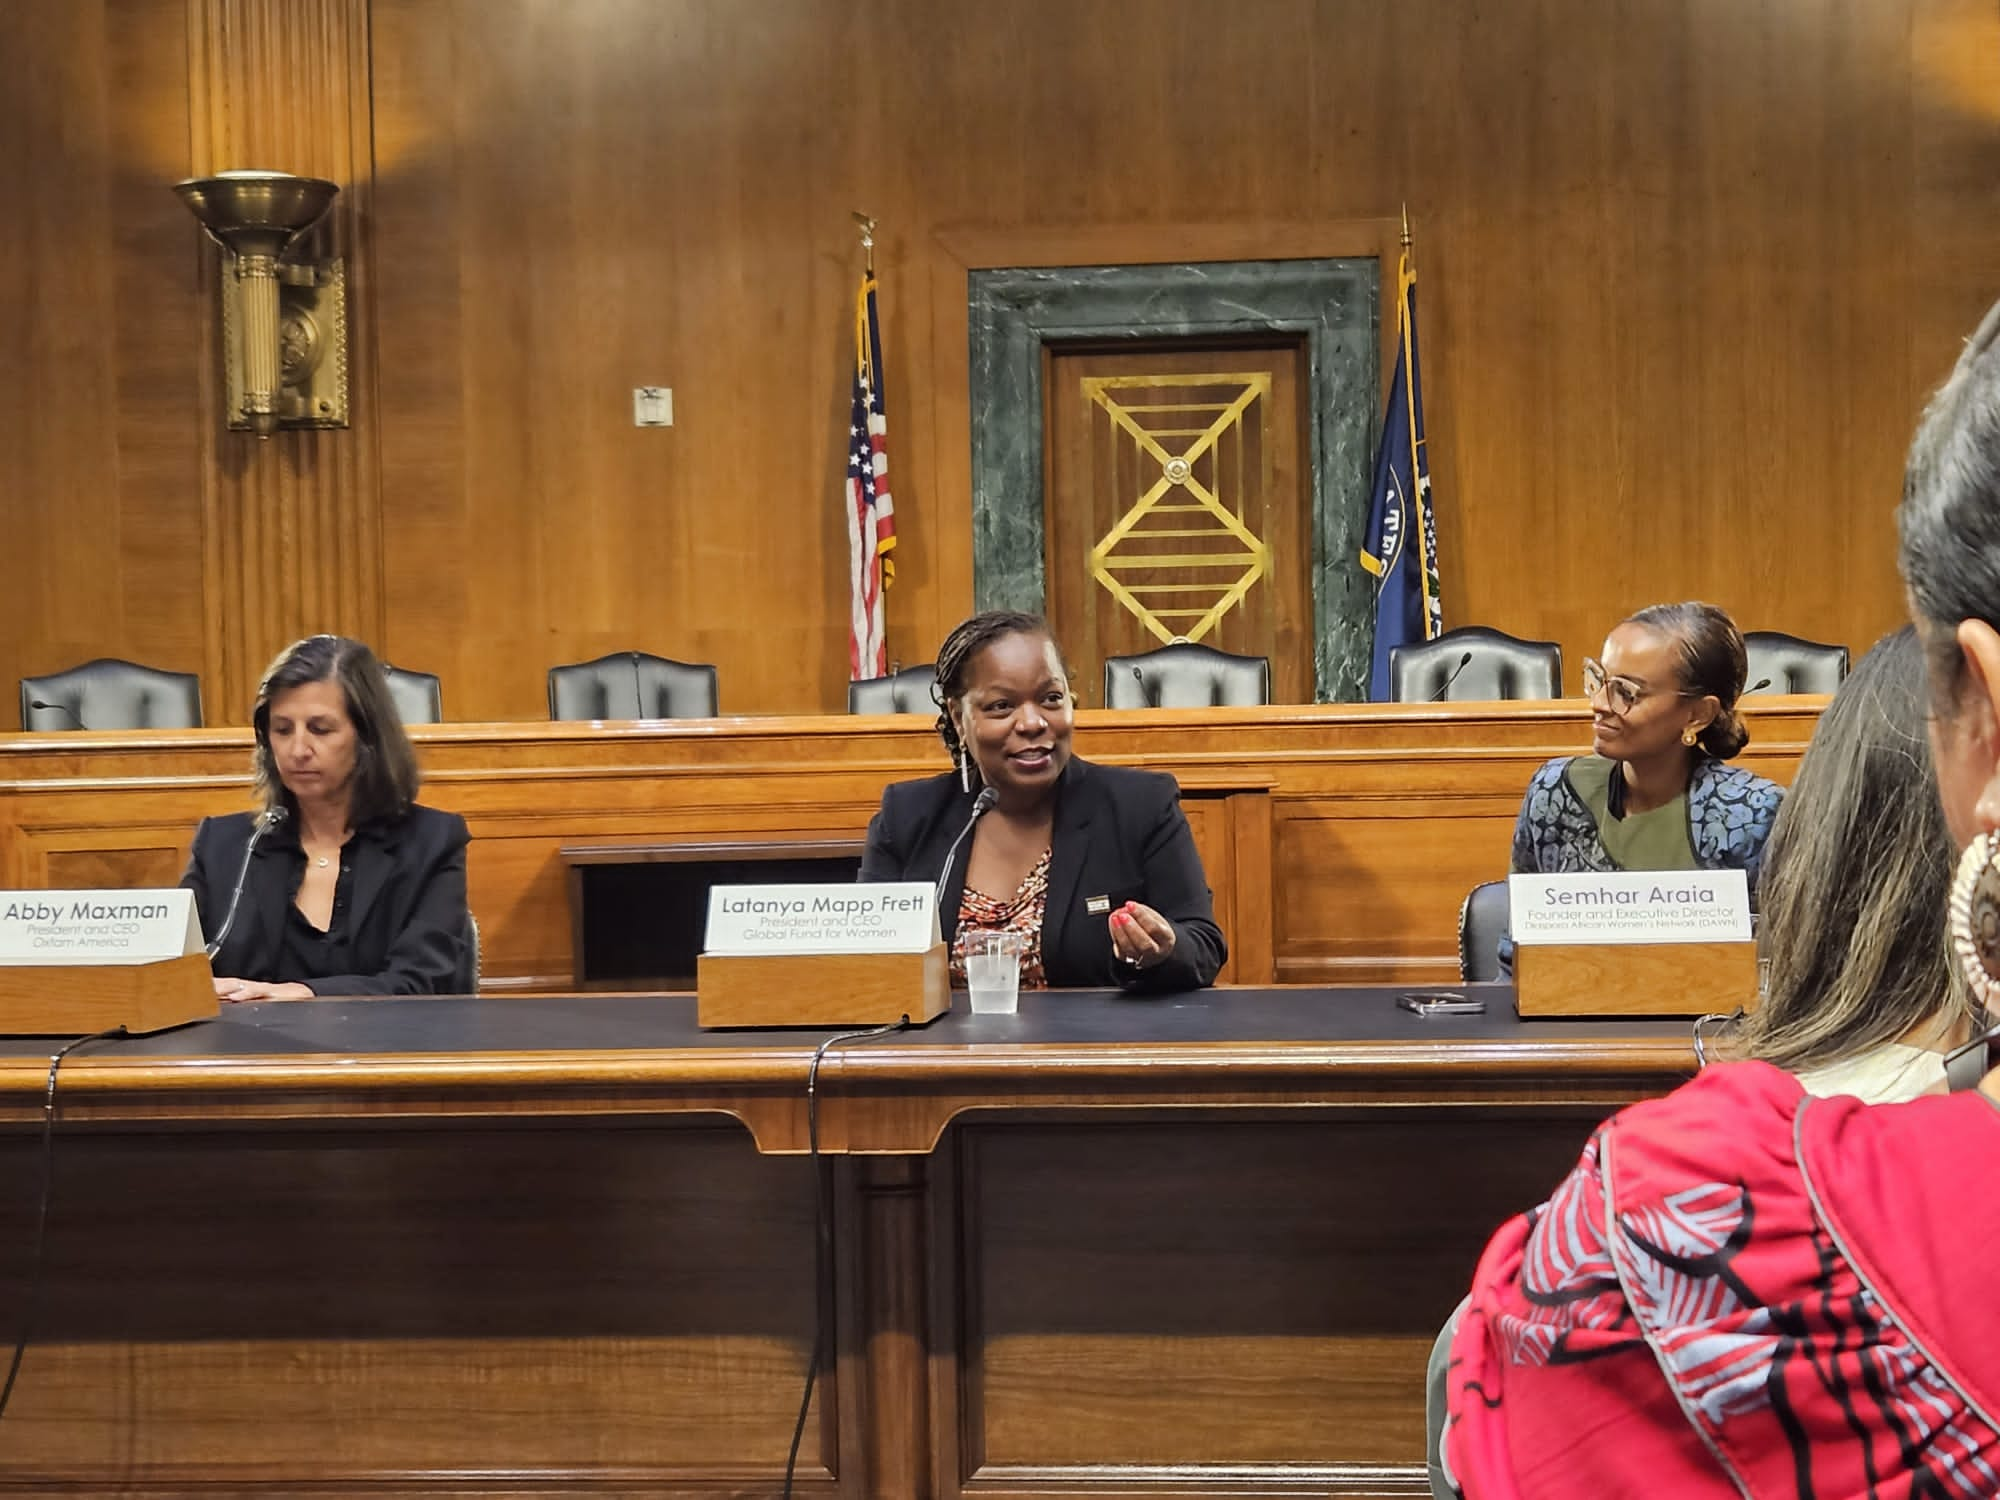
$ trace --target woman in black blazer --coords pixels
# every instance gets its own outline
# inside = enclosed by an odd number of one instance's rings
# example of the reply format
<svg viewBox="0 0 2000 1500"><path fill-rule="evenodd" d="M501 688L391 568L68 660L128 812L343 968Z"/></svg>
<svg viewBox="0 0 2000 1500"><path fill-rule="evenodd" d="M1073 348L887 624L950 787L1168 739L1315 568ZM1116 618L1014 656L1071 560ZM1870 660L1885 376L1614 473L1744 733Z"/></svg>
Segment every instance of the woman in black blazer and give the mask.
<svg viewBox="0 0 2000 1500"><path fill-rule="evenodd" d="M958 934L973 928L1011 928L1027 935L1022 983L1158 991L1187 990L1211 984L1228 953L1172 776L1091 764L1070 754L1074 706L1062 660L1045 623L1033 615L993 611L969 619L949 636L938 654L939 731L956 764L956 773L889 786L868 832L861 879L935 881L950 866L938 913L959 973ZM950 851L970 826L956 859ZM990 811L976 812L987 790Z"/></svg>
<svg viewBox="0 0 2000 1500"><path fill-rule="evenodd" d="M194 891L206 941L214 945L215 990L223 1000L448 992L462 982L471 935L466 890L467 827L462 817L415 804L417 764L379 663L364 643L324 634L294 644L273 663L260 687L253 717L255 784L263 810L202 820L182 884Z"/></svg>

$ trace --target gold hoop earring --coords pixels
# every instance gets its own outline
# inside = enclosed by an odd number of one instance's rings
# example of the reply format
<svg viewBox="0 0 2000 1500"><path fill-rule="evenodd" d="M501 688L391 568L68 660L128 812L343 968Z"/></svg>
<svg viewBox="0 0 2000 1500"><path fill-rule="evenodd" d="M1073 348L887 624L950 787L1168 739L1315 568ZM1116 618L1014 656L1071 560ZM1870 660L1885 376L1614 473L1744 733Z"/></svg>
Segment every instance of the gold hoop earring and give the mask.
<svg viewBox="0 0 2000 1500"><path fill-rule="evenodd" d="M1977 836L1961 855L1951 890L1949 913L1952 946L1971 991L1986 1011L2000 1009L2000 838L1989 832Z"/></svg>

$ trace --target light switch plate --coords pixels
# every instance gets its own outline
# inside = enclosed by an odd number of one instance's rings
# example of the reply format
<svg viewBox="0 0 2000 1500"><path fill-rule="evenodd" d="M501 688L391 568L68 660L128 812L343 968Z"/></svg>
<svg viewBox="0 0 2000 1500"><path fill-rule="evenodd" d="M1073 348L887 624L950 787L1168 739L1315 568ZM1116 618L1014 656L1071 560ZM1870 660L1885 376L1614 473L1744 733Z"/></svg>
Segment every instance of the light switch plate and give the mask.
<svg viewBox="0 0 2000 1500"><path fill-rule="evenodd" d="M646 386L635 388L633 394L635 427L671 427L673 423L672 389L667 387Z"/></svg>

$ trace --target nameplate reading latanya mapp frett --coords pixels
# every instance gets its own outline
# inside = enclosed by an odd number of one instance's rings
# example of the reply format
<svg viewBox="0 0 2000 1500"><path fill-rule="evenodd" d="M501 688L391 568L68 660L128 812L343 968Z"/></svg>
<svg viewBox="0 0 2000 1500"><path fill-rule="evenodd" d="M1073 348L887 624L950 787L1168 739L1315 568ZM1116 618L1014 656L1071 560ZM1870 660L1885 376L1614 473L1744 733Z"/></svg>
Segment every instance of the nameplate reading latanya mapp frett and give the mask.
<svg viewBox="0 0 2000 1500"><path fill-rule="evenodd" d="M191 891L177 888L142 890L60 890L0 891L0 965L121 965L159 962L203 951Z"/></svg>
<svg viewBox="0 0 2000 1500"><path fill-rule="evenodd" d="M1517 944L1603 944L1712 943L1749 940L1752 935L1746 875L1740 870L1711 871L1622 871L1599 874L1517 874L1510 876L1511 935Z"/></svg>
<svg viewBox="0 0 2000 1500"><path fill-rule="evenodd" d="M710 956L925 953L935 940L932 886L923 882L712 886L704 951Z"/></svg>

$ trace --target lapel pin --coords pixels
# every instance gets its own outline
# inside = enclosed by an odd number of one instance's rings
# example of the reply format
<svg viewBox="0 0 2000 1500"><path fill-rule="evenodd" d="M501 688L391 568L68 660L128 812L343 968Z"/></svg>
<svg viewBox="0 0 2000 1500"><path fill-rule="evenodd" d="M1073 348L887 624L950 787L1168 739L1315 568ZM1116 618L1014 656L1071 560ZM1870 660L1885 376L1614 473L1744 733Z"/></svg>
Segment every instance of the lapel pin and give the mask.
<svg viewBox="0 0 2000 1500"><path fill-rule="evenodd" d="M1087 898L1086 905L1087 914L1102 914L1108 912L1110 905L1108 896L1098 895Z"/></svg>

